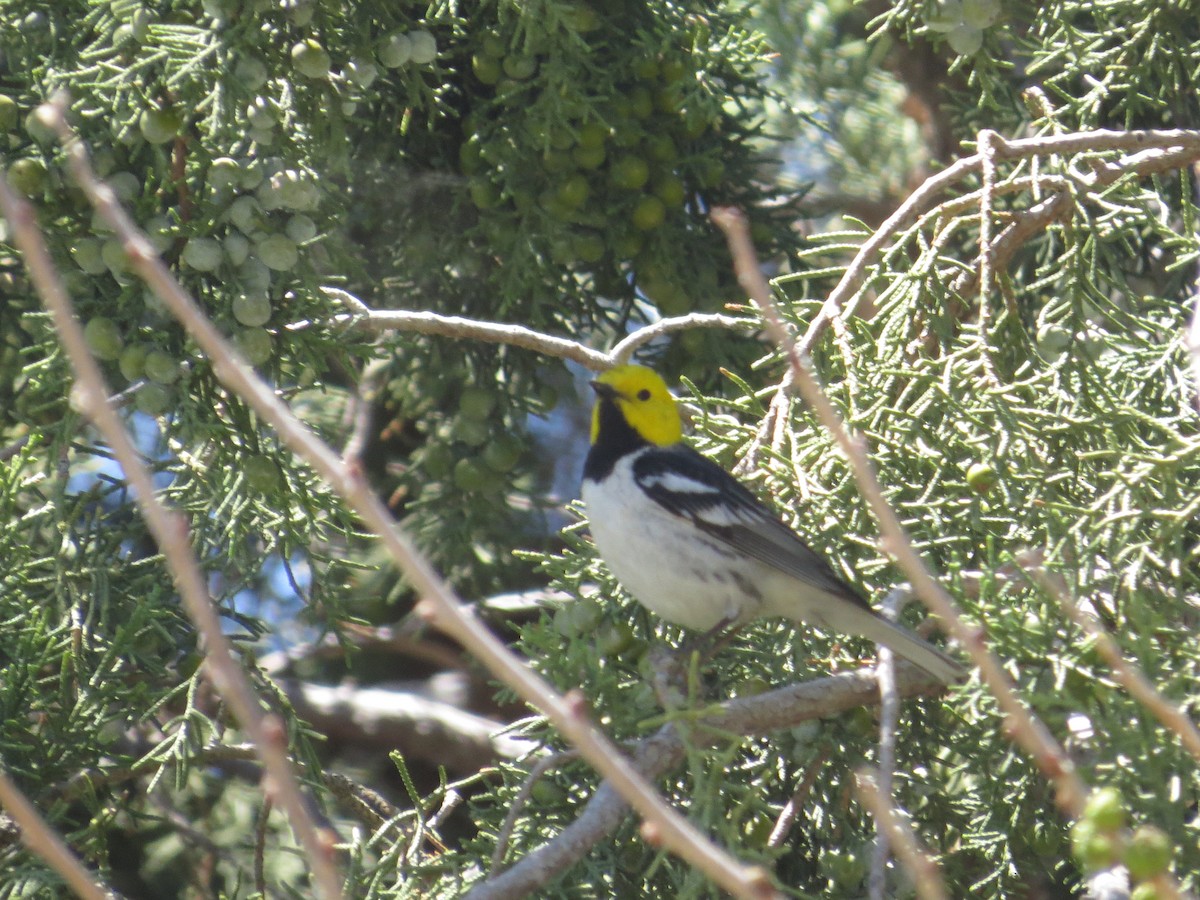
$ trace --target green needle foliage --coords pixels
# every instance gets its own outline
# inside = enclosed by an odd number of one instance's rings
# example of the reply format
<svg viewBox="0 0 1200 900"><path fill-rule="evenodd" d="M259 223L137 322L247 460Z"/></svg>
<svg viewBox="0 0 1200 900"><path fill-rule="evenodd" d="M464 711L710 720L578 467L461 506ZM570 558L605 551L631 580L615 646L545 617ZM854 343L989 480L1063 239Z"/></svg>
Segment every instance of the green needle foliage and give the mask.
<svg viewBox="0 0 1200 900"><path fill-rule="evenodd" d="M320 0L0 0L0 156L8 183L31 200L95 351L167 499L188 517L191 542L260 697L283 717L302 778L340 835L348 897L457 897L484 877L531 760L466 773L424 770L398 755L360 778L396 805L372 817L373 794L346 804L325 775L361 765L314 734L254 654L341 631L347 619L394 623L412 599L332 492L216 381L209 364L131 273L121 248L67 178L60 149L32 112L54 90L70 91L72 124L92 149L98 170L212 320L312 427L337 447L366 421L362 468L464 595L550 583L570 598L500 627L556 688L582 690L604 730L633 744L670 721L688 738L685 762L658 780L665 796L738 859L763 865L792 896L865 896L874 826L853 795L853 770L878 761L877 721L866 708L758 736L715 733L704 724L711 703L855 667L873 651L858 640L775 622L754 623L704 667L685 670L667 706L653 688L656 649L688 639L625 598L578 528L546 534L546 450L529 447L527 417L552 411L572 389L559 363L515 348L367 330L330 286L380 307L472 316L606 345L648 316L714 309L743 299L706 212L717 203L748 207L759 250L781 267L775 285L782 314L802 333L872 232L909 190L988 128L1007 139L1100 129L1196 127L1200 20L1188 2L796 2L760 4L755 34L742 4L568 0L351 4ZM819 338L812 360L846 422L867 440L880 480L916 545L1097 794L1074 827L1055 808L1052 785L1008 738L995 699L976 679L901 707L894 792L957 896L1078 895L1089 872L1120 861L1142 882L1171 867L1186 888L1198 889L1197 761L1122 687L1049 590L1018 574L1028 550L1103 625L1164 695L1194 715L1200 663L1200 421L1183 338L1200 258L1191 156L1156 165L1098 141L1084 151L997 161L988 232L1032 222L1019 242L995 254L987 292L978 293L982 178L965 177L891 237L848 302L844 332ZM196 636L118 471L72 405L68 365L5 229L0 253L0 761L87 864L128 897L311 896L304 863L280 813L265 819L238 731L204 678ZM807 409L792 400L779 429L761 429L785 366L773 349L706 329L653 349L653 362L685 380L698 448L729 467L751 454L750 484L876 601L904 578L886 557L846 461ZM717 897L697 871L645 843L629 818L538 892L544 897ZM514 866L577 819L599 782L583 762L568 759L535 782L514 820L503 865ZM60 880L0 828L0 898L66 896ZM814 180L814 221L793 230L798 206L769 185ZM537 716L513 721L513 733L556 750L562 742ZM798 816L782 843L767 840L793 797ZM313 681L335 681L351 671L309 663ZM501 689L487 714L522 716ZM1035 220L1031 208L1061 193L1055 216ZM890 896L911 892L901 872L889 871ZM449 820L437 814L454 794L468 799ZM379 678L405 677L389 659Z"/></svg>

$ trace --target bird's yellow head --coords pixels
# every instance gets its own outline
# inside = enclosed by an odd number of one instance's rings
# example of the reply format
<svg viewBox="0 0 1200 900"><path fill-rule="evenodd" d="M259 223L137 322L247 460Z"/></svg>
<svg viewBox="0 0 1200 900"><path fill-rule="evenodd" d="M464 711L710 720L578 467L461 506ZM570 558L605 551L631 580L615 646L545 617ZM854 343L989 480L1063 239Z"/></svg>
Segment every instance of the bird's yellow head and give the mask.
<svg viewBox="0 0 1200 900"><path fill-rule="evenodd" d="M594 444L601 434L601 406L610 401L634 431L650 444L664 446L676 443L682 438L682 425L678 406L662 378L650 368L638 365L621 365L606 371L590 384L599 396L592 415L591 439Z"/></svg>

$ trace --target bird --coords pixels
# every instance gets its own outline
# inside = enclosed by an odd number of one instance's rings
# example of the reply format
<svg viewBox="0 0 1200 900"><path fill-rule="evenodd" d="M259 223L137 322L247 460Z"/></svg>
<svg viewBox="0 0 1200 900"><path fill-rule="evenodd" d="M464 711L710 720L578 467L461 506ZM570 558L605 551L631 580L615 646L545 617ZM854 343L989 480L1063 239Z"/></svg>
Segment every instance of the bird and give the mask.
<svg viewBox="0 0 1200 900"><path fill-rule="evenodd" d="M813 549L730 473L685 443L679 405L658 373L644 365L624 364L608 369L590 383L596 397L591 419L590 446L584 465L581 492L596 551L626 591L660 618L692 630L713 633L763 617L781 617L864 638L886 646L944 684L953 683L965 673L961 665L943 651L882 616Z"/></svg>

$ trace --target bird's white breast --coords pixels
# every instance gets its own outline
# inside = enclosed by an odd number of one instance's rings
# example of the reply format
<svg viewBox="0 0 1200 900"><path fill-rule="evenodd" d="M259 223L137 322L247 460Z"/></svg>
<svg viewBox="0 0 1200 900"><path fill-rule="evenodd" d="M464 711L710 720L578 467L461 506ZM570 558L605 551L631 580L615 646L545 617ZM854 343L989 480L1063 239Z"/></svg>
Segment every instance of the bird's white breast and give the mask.
<svg viewBox="0 0 1200 900"><path fill-rule="evenodd" d="M584 481L582 492L595 544L602 558L626 590L644 605L667 621L697 630L708 630L724 619L750 619L761 613L763 599L754 585L761 584L762 566L741 556L715 538L704 534L687 520L670 513L645 494L633 479L632 466L636 454L630 454L617 463L612 473L601 482ZM668 485L675 490L692 483L680 478L680 485Z"/></svg>

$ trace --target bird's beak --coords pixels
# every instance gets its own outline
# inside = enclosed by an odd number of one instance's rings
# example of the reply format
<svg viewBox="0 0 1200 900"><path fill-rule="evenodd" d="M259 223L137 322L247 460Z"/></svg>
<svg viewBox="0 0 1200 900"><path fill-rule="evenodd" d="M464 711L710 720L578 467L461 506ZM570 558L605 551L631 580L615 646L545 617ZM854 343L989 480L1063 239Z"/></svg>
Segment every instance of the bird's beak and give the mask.
<svg viewBox="0 0 1200 900"><path fill-rule="evenodd" d="M597 380L593 380L588 382L599 398L610 400L616 399L619 395L616 389L612 386Z"/></svg>

